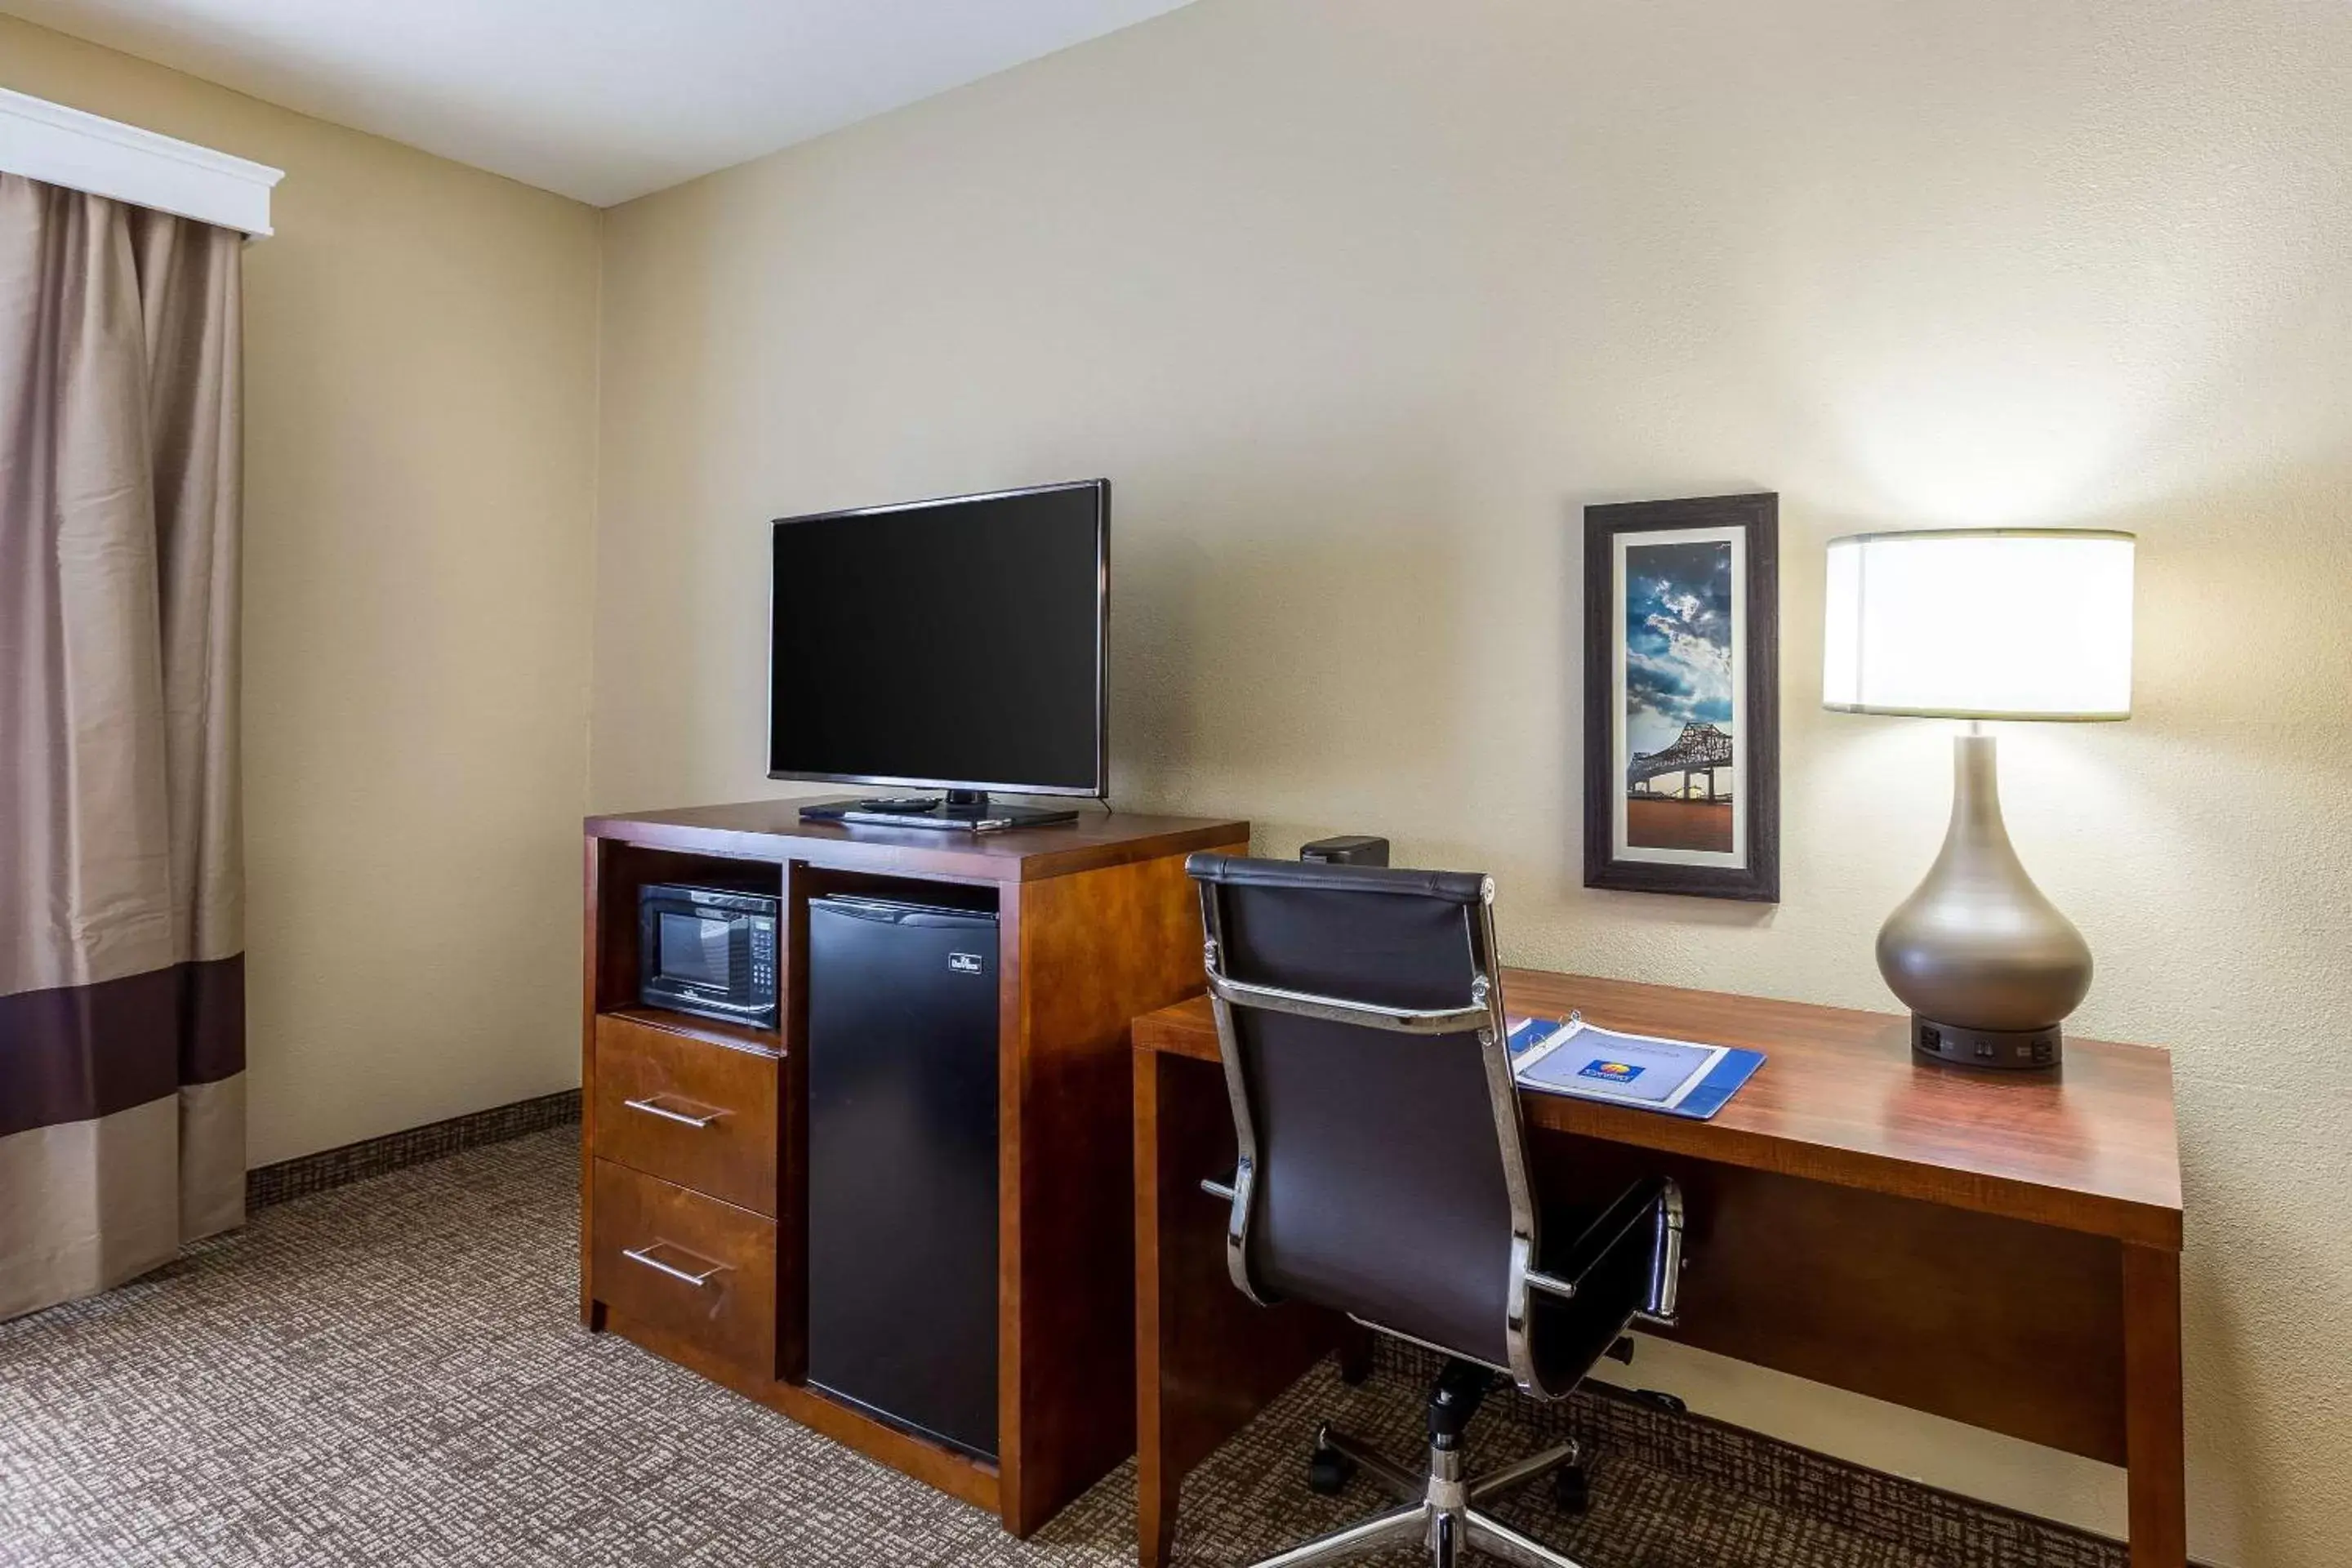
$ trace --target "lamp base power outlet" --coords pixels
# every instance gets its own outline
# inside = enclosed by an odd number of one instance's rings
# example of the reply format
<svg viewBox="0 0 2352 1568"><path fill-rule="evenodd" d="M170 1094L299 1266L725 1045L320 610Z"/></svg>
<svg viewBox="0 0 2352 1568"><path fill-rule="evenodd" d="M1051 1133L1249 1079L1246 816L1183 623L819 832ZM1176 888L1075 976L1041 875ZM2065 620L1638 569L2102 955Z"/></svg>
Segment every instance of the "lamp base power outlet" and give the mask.
<svg viewBox="0 0 2352 1568"><path fill-rule="evenodd" d="M1958 1066L2006 1070L2046 1070L2057 1068L2063 1060L2063 1030L2056 1025L2028 1031L1985 1030L1936 1022L1914 1014L1911 1019L1911 1042L1916 1054Z"/></svg>

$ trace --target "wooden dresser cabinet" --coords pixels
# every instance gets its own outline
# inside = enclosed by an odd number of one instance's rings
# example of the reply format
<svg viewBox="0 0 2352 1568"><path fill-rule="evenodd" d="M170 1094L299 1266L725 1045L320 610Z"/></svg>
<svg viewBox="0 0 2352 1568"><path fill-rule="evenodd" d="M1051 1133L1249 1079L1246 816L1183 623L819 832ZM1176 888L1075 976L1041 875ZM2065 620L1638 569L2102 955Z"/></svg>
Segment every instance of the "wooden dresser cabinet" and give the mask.
<svg viewBox="0 0 2352 1568"><path fill-rule="evenodd" d="M613 1331L1001 1517L1006 1529L1024 1536L1134 1450L1130 1018L1196 994L1202 986L1198 904L1182 862L1195 849L1246 853L1247 823L1087 814L1077 824L986 834L803 823L789 800L590 818L586 825L583 1027L583 1316L591 1330ZM805 1384L808 901L839 892L934 902L946 884L963 905L993 908L999 936L998 1460L990 1464L830 1397ZM782 906L778 1027L754 1030L638 1005L637 895L646 884L700 881L772 891Z"/></svg>

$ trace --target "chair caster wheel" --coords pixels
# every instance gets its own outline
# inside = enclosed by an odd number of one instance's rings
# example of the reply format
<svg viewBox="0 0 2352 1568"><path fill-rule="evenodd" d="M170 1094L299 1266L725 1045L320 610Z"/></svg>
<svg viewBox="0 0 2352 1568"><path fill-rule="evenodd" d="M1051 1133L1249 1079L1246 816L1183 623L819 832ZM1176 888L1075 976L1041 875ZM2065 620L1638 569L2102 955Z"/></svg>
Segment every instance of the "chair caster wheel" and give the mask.
<svg viewBox="0 0 2352 1568"><path fill-rule="evenodd" d="M1318 1447L1313 1451L1308 1467L1307 1482L1310 1489L1319 1495L1329 1497L1340 1494L1356 1475L1358 1467L1354 1461L1337 1450L1327 1447Z"/></svg>
<svg viewBox="0 0 2352 1568"><path fill-rule="evenodd" d="M1568 1465L1554 1472L1551 1484L1554 1502L1559 1510L1570 1516L1581 1516L1589 1510L1591 1504L1590 1479L1588 1471L1580 1465Z"/></svg>

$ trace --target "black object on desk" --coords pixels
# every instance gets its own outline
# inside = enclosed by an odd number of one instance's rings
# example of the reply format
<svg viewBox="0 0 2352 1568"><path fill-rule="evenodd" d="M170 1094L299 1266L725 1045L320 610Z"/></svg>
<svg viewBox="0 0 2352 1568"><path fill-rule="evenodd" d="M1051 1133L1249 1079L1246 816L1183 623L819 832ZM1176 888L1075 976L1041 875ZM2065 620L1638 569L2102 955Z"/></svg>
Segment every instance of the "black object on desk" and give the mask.
<svg viewBox="0 0 2352 1568"><path fill-rule="evenodd" d="M1390 842L1385 837L1365 835L1344 835L1312 841L1301 847L1299 859L1307 863L1362 865L1386 867L1390 862Z"/></svg>

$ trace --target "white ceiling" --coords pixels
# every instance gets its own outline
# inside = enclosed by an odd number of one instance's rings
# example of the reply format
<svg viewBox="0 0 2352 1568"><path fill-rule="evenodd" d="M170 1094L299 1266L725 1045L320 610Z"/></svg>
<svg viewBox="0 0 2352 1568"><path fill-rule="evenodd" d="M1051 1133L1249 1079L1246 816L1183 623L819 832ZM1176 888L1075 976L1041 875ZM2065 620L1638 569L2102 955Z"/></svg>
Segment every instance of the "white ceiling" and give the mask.
<svg viewBox="0 0 2352 1568"><path fill-rule="evenodd" d="M1175 8L1186 0L0 0L0 11L195 75L268 100L603 206L797 142Z"/></svg>

